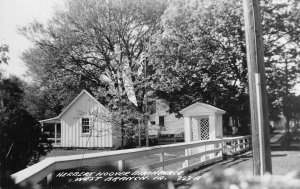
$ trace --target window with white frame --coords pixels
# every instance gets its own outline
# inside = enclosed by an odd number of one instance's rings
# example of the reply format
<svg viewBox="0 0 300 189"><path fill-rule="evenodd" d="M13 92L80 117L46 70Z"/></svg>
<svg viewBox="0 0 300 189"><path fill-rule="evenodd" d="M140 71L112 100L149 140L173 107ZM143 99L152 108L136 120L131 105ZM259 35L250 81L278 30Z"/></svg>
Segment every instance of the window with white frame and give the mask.
<svg viewBox="0 0 300 189"><path fill-rule="evenodd" d="M89 118L82 118L81 122L82 128L82 134L89 134L91 130L90 129L90 123L91 125L90 120Z"/></svg>

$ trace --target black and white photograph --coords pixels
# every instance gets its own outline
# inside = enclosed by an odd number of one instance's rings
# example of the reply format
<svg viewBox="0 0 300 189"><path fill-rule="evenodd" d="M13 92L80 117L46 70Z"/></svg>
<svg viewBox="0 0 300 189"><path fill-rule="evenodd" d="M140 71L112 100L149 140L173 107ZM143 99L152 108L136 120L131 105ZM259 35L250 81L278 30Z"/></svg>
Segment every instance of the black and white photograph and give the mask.
<svg viewBox="0 0 300 189"><path fill-rule="evenodd" d="M295 189L300 187L300 0L0 0L0 189L180 189Z"/></svg>

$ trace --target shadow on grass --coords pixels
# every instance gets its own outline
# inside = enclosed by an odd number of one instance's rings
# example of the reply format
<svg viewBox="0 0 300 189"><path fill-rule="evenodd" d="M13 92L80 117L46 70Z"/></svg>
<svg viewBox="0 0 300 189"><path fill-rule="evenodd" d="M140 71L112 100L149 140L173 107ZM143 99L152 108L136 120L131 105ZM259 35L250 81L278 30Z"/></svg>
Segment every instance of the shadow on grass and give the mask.
<svg viewBox="0 0 300 189"><path fill-rule="evenodd" d="M220 169L225 169L230 167L241 163L247 161L252 157L252 154L240 154L240 155L233 157L234 156L226 157L220 162L208 164L202 166L198 168L193 170L186 173L186 175L194 177L194 178L200 176L204 175L206 173ZM186 181L176 182L173 184L177 187L179 187L179 186L184 188L192 185L193 183L192 179L191 181Z"/></svg>
<svg viewBox="0 0 300 189"><path fill-rule="evenodd" d="M300 151L300 130L296 131L294 131L290 133L290 136L288 141L287 138L285 134L284 134L275 142L271 143L271 151Z"/></svg>
<svg viewBox="0 0 300 189"><path fill-rule="evenodd" d="M300 151L300 140L296 140L292 139L288 142L286 141L284 137L282 138L278 141L279 142L273 143L271 145L271 151Z"/></svg>
<svg viewBox="0 0 300 189"><path fill-rule="evenodd" d="M283 157L287 156L287 154L272 154L271 157Z"/></svg>
<svg viewBox="0 0 300 189"><path fill-rule="evenodd" d="M252 159L252 154L244 154L236 157L228 157L226 158L221 162L209 164L199 167L201 168L194 169L194 170L187 173L188 175L193 174L197 174L197 176L200 176L204 174L205 173L212 171L213 169L220 168L228 168L232 166L236 165L249 160L251 157Z"/></svg>

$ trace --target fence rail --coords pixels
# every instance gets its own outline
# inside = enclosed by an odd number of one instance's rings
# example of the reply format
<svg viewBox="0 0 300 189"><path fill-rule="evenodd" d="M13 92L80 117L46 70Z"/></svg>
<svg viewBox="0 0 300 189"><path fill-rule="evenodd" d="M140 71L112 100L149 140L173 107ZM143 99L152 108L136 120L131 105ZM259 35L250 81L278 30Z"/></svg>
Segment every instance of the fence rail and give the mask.
<svg viewBox="0 0 300 189"><path fill-rule="evenodd" d="M230 155L240 153L251 148L251 135L247 135L249 136L233 137L231 137L223 138L223 153L227 155Z"/></svg>
<svg viewBox="0 0 300 189"><path fill-rule="evenodd" d="M16 173L10 176L15 180L15 183L23 185L29 182L33 184L37 183L46 177L51 179L52 172L60 170L78 168L78 167L95 166L107 163L118 162L118 170L122 171L125 167L127 160L148 156L157 155L159 156L159 161L145 165L133 167L130 169L137 169L145 167L148 167L152 169L158 168L164 170L165 166L173 164L179 164L178 170L184 171L188 171L192 169L197 168L202 165L211 163L221 161L223 157L224 150L228 151L224 145L229 142L235 144L232 148L238 151L243 150L249 147L249 142L250 136L244 137L237 137L221 139L201 141L196 141L184 143L180 143L167 145L124 150L110 151L80 155L74 155L55 157L49 157L42 161ZM175 151L184 151L184 155L170 159L166 158L166 153L171 153ZM198 158L196 163L194 158ZM238 141L245 141L239 143Z"/></svg>

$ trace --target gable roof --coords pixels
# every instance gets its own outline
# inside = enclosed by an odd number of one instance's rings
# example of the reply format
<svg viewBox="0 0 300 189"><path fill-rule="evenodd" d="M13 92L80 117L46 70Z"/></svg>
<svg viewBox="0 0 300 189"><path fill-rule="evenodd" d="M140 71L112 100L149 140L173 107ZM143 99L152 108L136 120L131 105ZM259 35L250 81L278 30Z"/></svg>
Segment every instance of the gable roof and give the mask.
<svg viewBox="0 0 300 189"><path fill-rule="evenodd" d="M224 114L227 112L223 110L215 107L211 105L204 103L197 102L185 108L180 111L178 111L182 114L183 114L189 110L197 106L201 106L205 108L209 109L216 113Z"/></svg>
<svg viewBox="0 0 300 189"><path fill-rule="evenodd" d="M70 109L71 106L84 94L86 94L91 98L99 105L103 108L107 110L100 102L87 91L86 90L82 90L80 94L79 92L79 96L78 94L77 97L75 97L71 103L65 108L63 110L59 115L58 117L60 117L69 109Z"/></svg>
<svg viewBox="0 0 300 189"><path fill-rule="evenodd" d="M48 119L38 121L41 122L49 122L49 123L53 121L55 122L62 117L62 116L67 110L71 108L74 103L83 95L85 94L89 96L91 98L100 106L106 110L108 109L106 108L93 96L87 91L86 90L82 90L73 100L67 107L63 109L61 113L56 117Z"/></svg>

